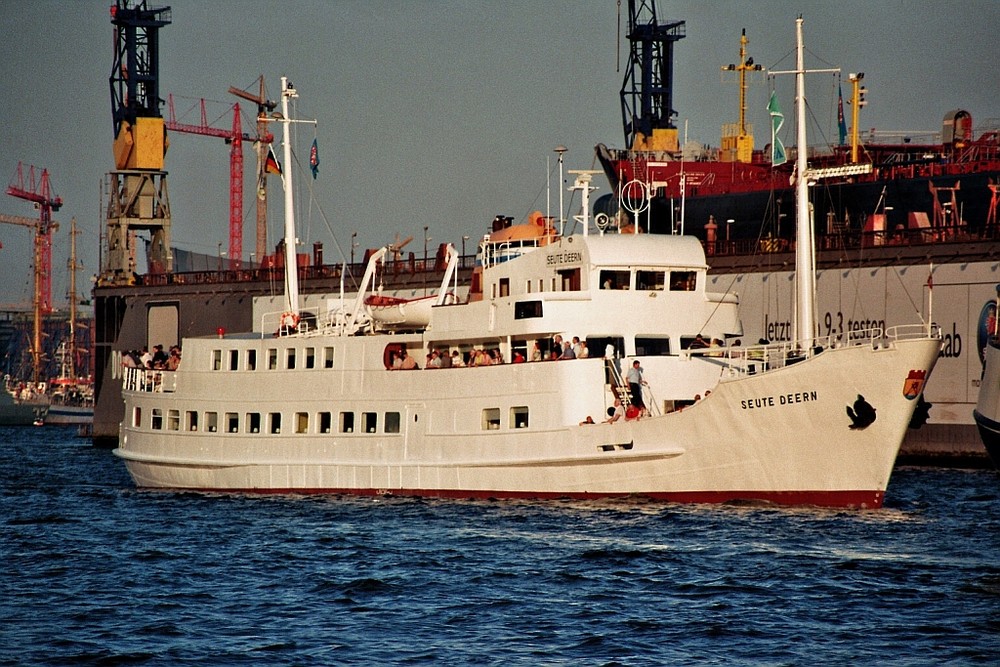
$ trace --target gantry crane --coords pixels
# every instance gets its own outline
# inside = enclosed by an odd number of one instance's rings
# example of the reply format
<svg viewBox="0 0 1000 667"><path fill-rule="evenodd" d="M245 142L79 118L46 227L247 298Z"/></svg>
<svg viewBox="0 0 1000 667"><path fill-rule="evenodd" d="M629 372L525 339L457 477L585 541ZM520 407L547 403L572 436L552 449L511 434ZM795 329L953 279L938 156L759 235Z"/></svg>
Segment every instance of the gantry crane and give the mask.
<svg viewBox="0 0 1000 667"><path fill-rule="evenodd" d="M231 131L213 127L208 124L205 99L200 99L200 124L181 123L176 119L173 94L168 97L169 116L164 126L171 131L223 138L231 146L230 157L230 213L229 236L229 265L231 269L239 269L242 261L243 189L243 157L242 144L243 140L252 141L252 137L242 131L239 103L233 104L233 118Z"/></svg>
<svg viewBox="0 0 1000 667"><path fill-rule="evenodd" d="M267 131L267 123L271 120L267 114L276 110L277 102L266 99L264 85L264 78L262 74L258 79L260 92L256 95L235 87L228 88L230 93L255 104L257 108L257 136L255 140L255 147L257 155L256 202L256 238L255 255L261 262L267 253L267 200L266 177L264 166L267 153L267 146L273 142L273 135Z"/></svg>
<svg viewBox="0 0 1000 667"><path fill-rule="evenodd" d="M35 167L30 165L27 185L25 182L22 163L18 163L16 184L11 184L7 189L6 194L32 202L39 210L40 214L39 220L17 216L0 215L0 222L28 227L34 230L34 252L33 271L34 277L33 300L32 373L32 382L40 382L42 357L42 318L52 312L51 287L51 233L58 228L58 223L52 219L51 214L62 207L62 198L51 195L51 188L47 170L41 170L40 177L36 184Z"/></svg>

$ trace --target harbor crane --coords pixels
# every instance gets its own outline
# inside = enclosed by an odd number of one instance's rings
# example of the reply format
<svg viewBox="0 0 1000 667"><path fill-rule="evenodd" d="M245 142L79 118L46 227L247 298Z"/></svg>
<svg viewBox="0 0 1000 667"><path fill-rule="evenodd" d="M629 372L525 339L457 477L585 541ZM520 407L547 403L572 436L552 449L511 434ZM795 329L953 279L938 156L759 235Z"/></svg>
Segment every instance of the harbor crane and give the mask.
<svg viewBox="0 0 1000 667"><path fill-rule="evenodd" d="M6 190L8 195L32 202L39 211L40 218L36 219L17 216L0 215L0 223L14 224L34 229L34 248L33 271L34 277L33 300L33 332L31 349L33 382L40 382L42 357L42 317L52 312L51 283L51 235L58 227L58 223L52 219L52 212L60 209L63 203L61 198L52 195L48 171L43 168L37 180L35 166L29 166L27 183L25 180L23 164L19 162L17 170L16 181L11 183Z"/></svg>
<svg viewBox="0 0 1000 667"><path fill-rule="evenodd" d="M250 135L242 131L241 115L239 103L232 104L233 118L231 130L213 127L208 123L205 98L200 99L200 124L182 123L176 119L174 104L174 98L171 93L168 97L168 119L165 123L166 130L221 138L231 146L230 155L230 210L229 233L229 268L238 270L242 261L243 251L243 141L254 141Z"/></svg>
<svg viewBox="0 0 1000 667"><path fill-rule="evenodd" d="M263 74L258 78L259 92L256 94L231 86L228 92L240 98L255 104L257 108L257 137L254 142L257 155L256 202L256 236L255 255L259 262L267 255L267 202L266 173L264 168L267 152L266 145L273 143L273 135L267 130L267 123L271 120L268 115L276 109L277 102L268 100L265 93Z"/></svg>

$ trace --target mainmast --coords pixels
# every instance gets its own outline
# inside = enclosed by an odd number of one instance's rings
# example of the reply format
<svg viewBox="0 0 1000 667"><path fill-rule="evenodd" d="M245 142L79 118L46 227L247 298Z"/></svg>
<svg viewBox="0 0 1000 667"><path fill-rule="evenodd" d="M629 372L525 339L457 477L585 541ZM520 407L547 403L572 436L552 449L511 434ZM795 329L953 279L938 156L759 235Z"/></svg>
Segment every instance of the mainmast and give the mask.
<svg viewBox="0 0 1000 667"><path fill-rule="evenodd" d="M285 168L282 172L282 180L284 192L284 206L285 210L284 227L285 267L285 311L297 318L299 311L299 297L298 274L296 246L297 242L294 218L294 201L292 183L292 173L290 127L292 121L289 116L288 103L289 98L298 98L297 92L285 77L281 77L281 89L282 117L280 121L283 127L283 156Z"/></svg>
<svg viewBox="0 0 1000 667"><path fill-rule="evenodd" d="M796 186L796 273L797 277L796 322L797 329L796 334L806 349L811 348L814 331L813 309L815 284L814 267L814 238L808 198L806 113L804 48L803 41L803 19L800 15L796 20L796 103L797 125Z"/></svg>

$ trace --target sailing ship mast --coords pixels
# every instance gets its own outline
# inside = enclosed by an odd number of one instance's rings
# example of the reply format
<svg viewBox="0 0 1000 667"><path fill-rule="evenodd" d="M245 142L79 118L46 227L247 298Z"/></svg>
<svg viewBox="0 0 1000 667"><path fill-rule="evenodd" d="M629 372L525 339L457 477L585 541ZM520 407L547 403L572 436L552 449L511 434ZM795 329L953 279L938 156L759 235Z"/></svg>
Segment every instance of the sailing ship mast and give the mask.
<svg viewBox="0 0 1000 667"><path fill-rule="evenodd" d="M796 104L797 124L796 187L796 287L797 291L796 306L796 340L801 340L805 349L811 348L814 331L814 304L815 286L814 237L808 197L807 156L804 47L803 42L803 19L800 15L796 20Z"/></svg>

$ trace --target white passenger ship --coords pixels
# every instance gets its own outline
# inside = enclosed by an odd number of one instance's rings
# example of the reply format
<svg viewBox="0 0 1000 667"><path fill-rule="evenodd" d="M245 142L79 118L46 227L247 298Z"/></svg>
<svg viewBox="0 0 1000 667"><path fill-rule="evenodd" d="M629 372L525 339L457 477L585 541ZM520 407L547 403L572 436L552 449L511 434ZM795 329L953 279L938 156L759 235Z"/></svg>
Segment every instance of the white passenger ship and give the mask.
<svg viewBox="0 0 1000 667"><path fill-rule="evenodd" d="M859 331L772 345L742 345L736 297L707 292L705 253L696 238L591 231L588 218L591 173L580 172L576 185L582 194L582 235L560 236L545 218L537 225L498 226L480 242L473 282L468 294L446 296L447 276L433 305L414 318L373 319L364 293L301 309L295 272L287 272L284 308L261 316L258 332L184 339L182 365L174 372L126 368L124 383L125 414L116 451L139 487L254 492L397 494L454 497L582 498L632 495L679 501L712 502L747 500L839 506L880 507L904 432L939 352L940 338L930 325ZM486 349L503 363L427 369L424 362L435 350L448 355ZM549 352L555 337L585 339L591 356L569 360L531 361L536 348ZM814 332L809 279L799 292L799 332ZM624 377L636 360L643 374L641 417ZM294 253L292 201L286 194L286 253ZM395 370L393 360L404 351L422 370ZM812 277L811 253L803 253L800 275ZM618 399L627 415L605 424ZM370 262L364 285L374 283L379 257ZM284 105L296 94L282 81ZM698 348L697 338L726 344ZM291 164L286 123L285 164Z"/></svg>

